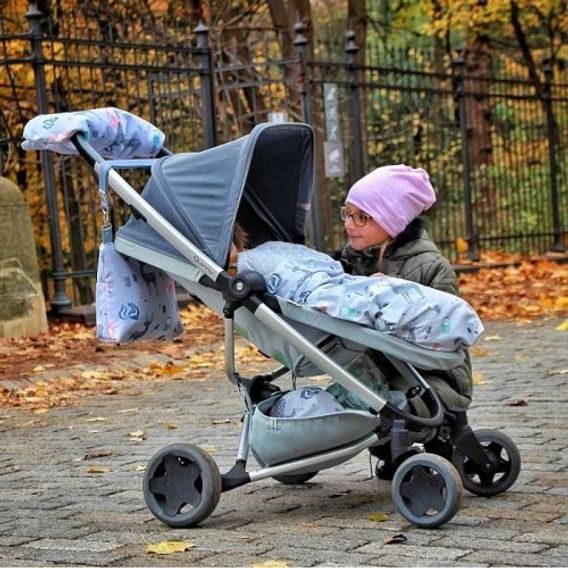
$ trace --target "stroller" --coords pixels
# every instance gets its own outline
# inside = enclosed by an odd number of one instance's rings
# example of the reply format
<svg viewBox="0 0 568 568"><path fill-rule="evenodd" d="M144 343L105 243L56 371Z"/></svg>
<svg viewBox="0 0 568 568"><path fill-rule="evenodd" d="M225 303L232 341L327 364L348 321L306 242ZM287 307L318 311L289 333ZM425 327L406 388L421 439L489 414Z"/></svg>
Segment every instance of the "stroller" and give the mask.
<svg viewBox="0 0 568 568"><path fill-rule="evenodd" d="M514 483L520 471L520 453L507 435L487 429L472 431L464 411L448 411L417 369L450 369L463 362L464 352L434 352L388 335L267 294L263 277L254 271L229 274L226 263L236 221L247 231L250 248L270 240L304 243L314 175L314 135L310 126L298 123L269 123L257 125L248 136L201 152L173 154L163 150L157 159L120 161L120 167L151 167L151 174L141 195L94 149L84 134L75 133L70 141L99 174L104 171L110 188L132 208L133 215L115 234L115 247L121 253L164 270L191 294L223 316L225 332L225 372L240 392L245 405L235 464L223 475L214 460L204 449L186 442L161 448L149 461L142 484L146 504L155 517L171 527L194 527L212 514L223 492L270 477L284 484L301 484L316 476L319 471L343 463L363 451L379 447L387 448L395 468L390 490L399 514L418 527L435 528L450 520L459 509L464 488L477 495L492 496L504 491ZM367 403L368 411L347 409L301 418L272 417L270 410L283 393L273 382L290 372L294 379L324 374ZM427 408L430 416L415 415L408 406L379 395L346 368L365 348L382 352L401 374L416 385L401 397L419 397ZM236 369L234 337L238 333L280 364L273 372L244 378ZM424 440L442 440L440 455L423 451ZM247 460L251 453L261 467L252 470Z"/></svg>

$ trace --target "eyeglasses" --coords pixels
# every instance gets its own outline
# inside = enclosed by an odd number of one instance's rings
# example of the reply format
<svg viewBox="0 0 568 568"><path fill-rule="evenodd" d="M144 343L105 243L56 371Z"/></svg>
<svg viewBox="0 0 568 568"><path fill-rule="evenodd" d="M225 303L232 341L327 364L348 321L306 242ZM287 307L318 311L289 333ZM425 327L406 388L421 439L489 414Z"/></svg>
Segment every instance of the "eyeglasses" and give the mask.
<svg viewBox="0 0 568 568"><path fill-rule="evenodd" d="M358 212L353 213L349 211L349 210L346 206L340 207L340 217L343 222L345 222L350 218L355 226L359 227L363 227L366 225L367 221L371 219L371 217L365 214Z"/></svg>

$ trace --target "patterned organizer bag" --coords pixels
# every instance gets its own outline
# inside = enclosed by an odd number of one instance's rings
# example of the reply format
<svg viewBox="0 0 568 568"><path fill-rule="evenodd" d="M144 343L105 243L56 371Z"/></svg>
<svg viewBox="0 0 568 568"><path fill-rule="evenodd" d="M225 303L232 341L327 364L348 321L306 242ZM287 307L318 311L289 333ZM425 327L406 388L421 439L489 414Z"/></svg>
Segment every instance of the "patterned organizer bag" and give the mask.
<svg viewBox="0 0 568 568"><path fill-rule="evenodd" d="M182 330L173 278L157 268L134 259L128 258L116 251L113 242L111 224L105 224L102 229L102 241L99 251L96 291L96 335L98 339L116 343L124 343L139 340L149 340L170 339L180 334Z"/></svg>

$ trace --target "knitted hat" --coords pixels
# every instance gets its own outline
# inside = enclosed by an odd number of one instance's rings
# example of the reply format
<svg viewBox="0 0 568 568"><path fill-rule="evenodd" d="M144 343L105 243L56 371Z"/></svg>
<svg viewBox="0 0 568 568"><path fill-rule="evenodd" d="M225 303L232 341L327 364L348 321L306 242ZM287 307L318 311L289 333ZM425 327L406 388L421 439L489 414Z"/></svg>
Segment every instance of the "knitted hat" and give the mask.
<svg viewBox="0 0 568 568"><path fill-rule="evenodd" d="M436 197L427 172L420 168L414 168L401 164L379 167L359 180L352 186L347 195L346 202L357 207L370 216L393 238L402 232L410 222L435 203Z"/></svg>

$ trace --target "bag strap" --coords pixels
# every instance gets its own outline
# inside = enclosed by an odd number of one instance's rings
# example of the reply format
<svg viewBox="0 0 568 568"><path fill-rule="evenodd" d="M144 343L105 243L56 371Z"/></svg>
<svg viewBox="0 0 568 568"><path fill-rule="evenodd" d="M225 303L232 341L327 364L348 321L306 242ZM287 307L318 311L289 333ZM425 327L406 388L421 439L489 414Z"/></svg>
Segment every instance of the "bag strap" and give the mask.
<svg viewBox="0 0 568 568"><path fill-rule="evenodd" d="M107 160L99 163L98 168L98 177L99 183L98 188L103 216L103 222L105 225L109 223L108 213L110 208L110 204L108 192L108 178L111 169L131 169L150 168L158 159L137 159L135 160Z"/></svg>

